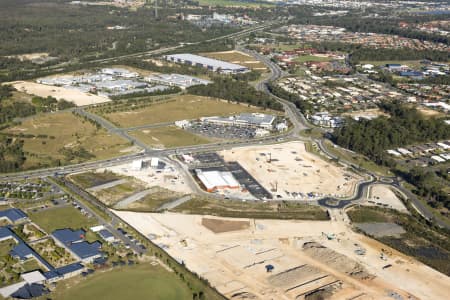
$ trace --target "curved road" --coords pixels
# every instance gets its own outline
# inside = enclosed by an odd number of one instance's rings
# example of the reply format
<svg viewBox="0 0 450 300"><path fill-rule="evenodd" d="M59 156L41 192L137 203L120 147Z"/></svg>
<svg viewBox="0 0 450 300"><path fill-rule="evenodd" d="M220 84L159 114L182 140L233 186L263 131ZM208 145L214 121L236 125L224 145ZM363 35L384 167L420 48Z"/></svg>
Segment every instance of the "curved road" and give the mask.
<svg viewBox="0 0 450 300"><path fill-rule="evenodd" d="M397 189L401 192L408 198L412 205L419 214L426 219L433 222L439 226L450 229L448 224L439 219L435 218L431 210L417 198L418 197L402 186L397 177L393 176L379 176L366 169L362 170L371 177L370 181L359 184L353 197L344 200L328 197L318 200L318 204L327 208L343 208L356 201L365 197L369 186L375 183L381 183L389 185ZM306 129L311 128L303 114L297 109L293 103L272 94L267 87L268 82L274 81L286 75L277 65L265 56L253 51L242 48L237 49L250 55L264 63L270 69L271 75L258 82L255 86L257 90L267 93L282 104L287 115L295 127L294 132L294 136L298 136L300 131ZM324 139L315 139L314 141L318 144L319 148L328 156L356 169L361 170L361 168L356 166L351 162L341 158L329 152L323 143Z"/></svg>

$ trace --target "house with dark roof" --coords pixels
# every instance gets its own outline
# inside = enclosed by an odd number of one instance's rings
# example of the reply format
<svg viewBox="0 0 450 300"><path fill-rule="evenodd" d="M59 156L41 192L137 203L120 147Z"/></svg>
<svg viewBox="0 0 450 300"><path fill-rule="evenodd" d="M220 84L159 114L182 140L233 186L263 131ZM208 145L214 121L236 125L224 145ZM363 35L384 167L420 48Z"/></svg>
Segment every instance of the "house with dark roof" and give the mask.
<svg viewBox="0 0 450 300"><path fill-rule="evenodd" d="M18 259L21 261L25 261L29 259L35 259L42 266L49 270L54 268L44 259L36 252L30 247L29 247L25 241L24 241L18 236L8 227L0 227L0 241L2 241L10 239L14 240L17 244L12 249L9 254L14 258Z"/></svg>
<svg viewBox="0 0 450 300"><path fill-rule="evenodd" d="M51 282L72 277L82 273L84 271L85 267L80 263L75 263L68 265L57 268L50 271L46 272L43 274L46 279L47 282Z"/></svg>
<svg viewBox="0 0 450 300"><path fill-rule="evenodd" d="M107 242L111 243L115 241L116 239L112 233L106 229L103 229L99 231L98 234L101 238Z"/></svg>
<svg viewBox="0 0 450 300"><path fill-rule="evenodd" d="M0 220L2 220L3 219L8 221L13 224L17 224L25 221L28 220L28 216L21 210L16 208L13 208L9 209L0 211Z"/></svg>
<svg viewBox="0 0 450 300"><path fill-rule="evenodd" d="M59 229L61 230L55 230L52 235L55 240L57 244L63 247L80 260L84 262L92 262L94 259L102 256L101 247L102 244L98 241L91 243L87 242L85 239L86 232L83 230Z"/></svg>

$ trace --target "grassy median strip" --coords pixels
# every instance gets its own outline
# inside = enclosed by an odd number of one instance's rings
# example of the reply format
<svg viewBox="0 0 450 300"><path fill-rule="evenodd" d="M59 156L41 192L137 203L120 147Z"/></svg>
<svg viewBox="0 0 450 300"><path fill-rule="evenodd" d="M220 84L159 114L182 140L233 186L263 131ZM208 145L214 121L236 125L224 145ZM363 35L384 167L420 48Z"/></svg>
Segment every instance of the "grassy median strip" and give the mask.
<svg viewBox="0 0 450 300"><path fill-rule="evenodd" d="M276 201L266 202L259 201L257 202L246 202L230 200L217 200L197 197L176 207L173 211L192 214L197 214L212 215L224 217L249 218L266 219L287 219L310 220L329 220L328 212L319 206L290 201L274 202Z"/></svg>

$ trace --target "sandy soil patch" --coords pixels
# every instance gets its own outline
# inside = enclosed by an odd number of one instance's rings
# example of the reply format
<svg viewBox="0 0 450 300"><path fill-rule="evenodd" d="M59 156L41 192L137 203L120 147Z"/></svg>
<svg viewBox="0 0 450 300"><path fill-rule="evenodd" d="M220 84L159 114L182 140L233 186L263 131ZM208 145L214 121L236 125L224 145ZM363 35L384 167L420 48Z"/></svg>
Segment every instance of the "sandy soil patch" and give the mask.
<svg viewBox="0 0 450 300"><path fill-rule="evenodd" d="M176 192L184 194L189 194L193 192L187 183L189 182L185 175L180 172L175 168L166 162L167 163L165 168L160 170L149 167L143 168L140 170L134 170L132 167L132 163L123 164L106 168L107 170L120 175L130 176L134 177L144 183L150 188L155 186L160 187ZM105 169L102 169L97 172L101 172Z"/></svg>
<svg viewBox="0 0 450 300"><path fill-rule="evenodd" d="M102 103L110 101L109 98L99 96L88 93L84 93L77 90L54 86L40 84L32 82L18 81L10 83L18 90L25 93L43 97L51 96L59 100L62 99L73 102L78 106L88 105Z"/></svg>
<svg viewBox="0 0 450 300"><path fill-rule="evenodd" d="M9 58L16 58L22 61L27 60L31 61L32 60L49 57L49 53L43 52L39 52L41 53L33 53L17 55L7 56Z"/></svg>
<svg viewBox="0 0 450 300"><path fill-rule="evenodd" d="M310 199L330 195L339 197L343 197L353 195L356 183L363 179L359 176L327 162L317 156L306 151L304 142L290 142L281 144L238 148L223 151L220 153L226 161L237 161L257 180L269 191L271 191L274 196L281 195L283 199ZM307 196L308 192L314 194L313 196Z"/></svg>
<svg viewBox="0 0 450 300"><path fill-rule="evenodd" d="M388 117L390 116L379 109L368 109L363 111L358 111L346 113L342 114L345 116L355 117L362 118L375 118L380 116L384 116Z"/></svg>
<svg viewBox="0 0 450 300"><path fill-rule="evenodd" d="M210 230L215 233L219 233L232 231L236 231L240 230L247 229L251 226L250 225L249 221L236 221L211 218L203 218L202 221L202 225L209 229Z"/></svg>
<svg viewBox="0 0 450 300"><path fill-rule="evenodd" d="M166 251L177 260L183 261L188 268L206 279L228 298L238 299L237 295L253 295L258 299L302 299L305 294L325 286L333 285L333 299L348 299L362 294L368 299L392 299L392 295L398 295L406 299L446 299L450 291L448 277L424 265L393 250L391 255L385 260L380 259L380 248L390 248L366 237L355 233L344 222L260 220L224 218L212 218L227 221L248 221L250 225L247 229L216 234L201 224L205 216L168 213L162 214L122 212L114 211L123 219ZM366 254L362 256L354 253L357 248L365 248ZM267 272L265 267L269 264L275 268L271 272ZM324 233L333 234L337 237L329 240ZM390 268L382 269L386 264L393 264Z"/></svg>
<svg viewBox="0 0 450 300"><path fill-rule="evenodd" d="M367 201L364 202L365 205L377 205L386 206L390 208L395 209L401 212L408 213L407 209L403 203L392 190L390 186L379 184L370 186L369 195Z"/></svg>

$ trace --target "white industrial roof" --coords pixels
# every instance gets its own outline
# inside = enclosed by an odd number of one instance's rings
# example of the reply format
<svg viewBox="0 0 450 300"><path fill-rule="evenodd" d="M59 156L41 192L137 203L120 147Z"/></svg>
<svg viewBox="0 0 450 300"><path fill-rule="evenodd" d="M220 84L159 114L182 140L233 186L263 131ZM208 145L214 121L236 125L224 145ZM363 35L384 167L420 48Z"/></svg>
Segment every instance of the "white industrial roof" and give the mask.
<svg viewBox="0 0 450 300"><path fill-rule="evenodd" d="M220 171L208 171L196 170L197 176L208 190L209 190L221 187L226 187L235 188L239 187L239 183L237 181L230 172Z"/></svg>
<svg viewBox="0 0 450 300"><path fill-rule="evenodd" d="M26 282L30 284L35 283L43 282L47 278L39 271L34 271L30 272L21 274L21 276Z"/></svg>
<svg viewBox="0 0 450 300"><path fill-rule="evenodd" d="M101 230L105 229L104 225L97 225L99 226L90 227L90 230L93 232L97 232Z"/></svg>
<svg viewBox="0 0 450 300"><path fill-rule="evenodd" d="M167 55L166 58L174 59L176 60L181 59L179 60L189 61L193 63L198 63L204 65L210 66L214 68L219 68L223 70L236 70L247 69L249 68L236 64L230 63L223 61L192 54L185 53L183 54L179 54Z"/></svg>

